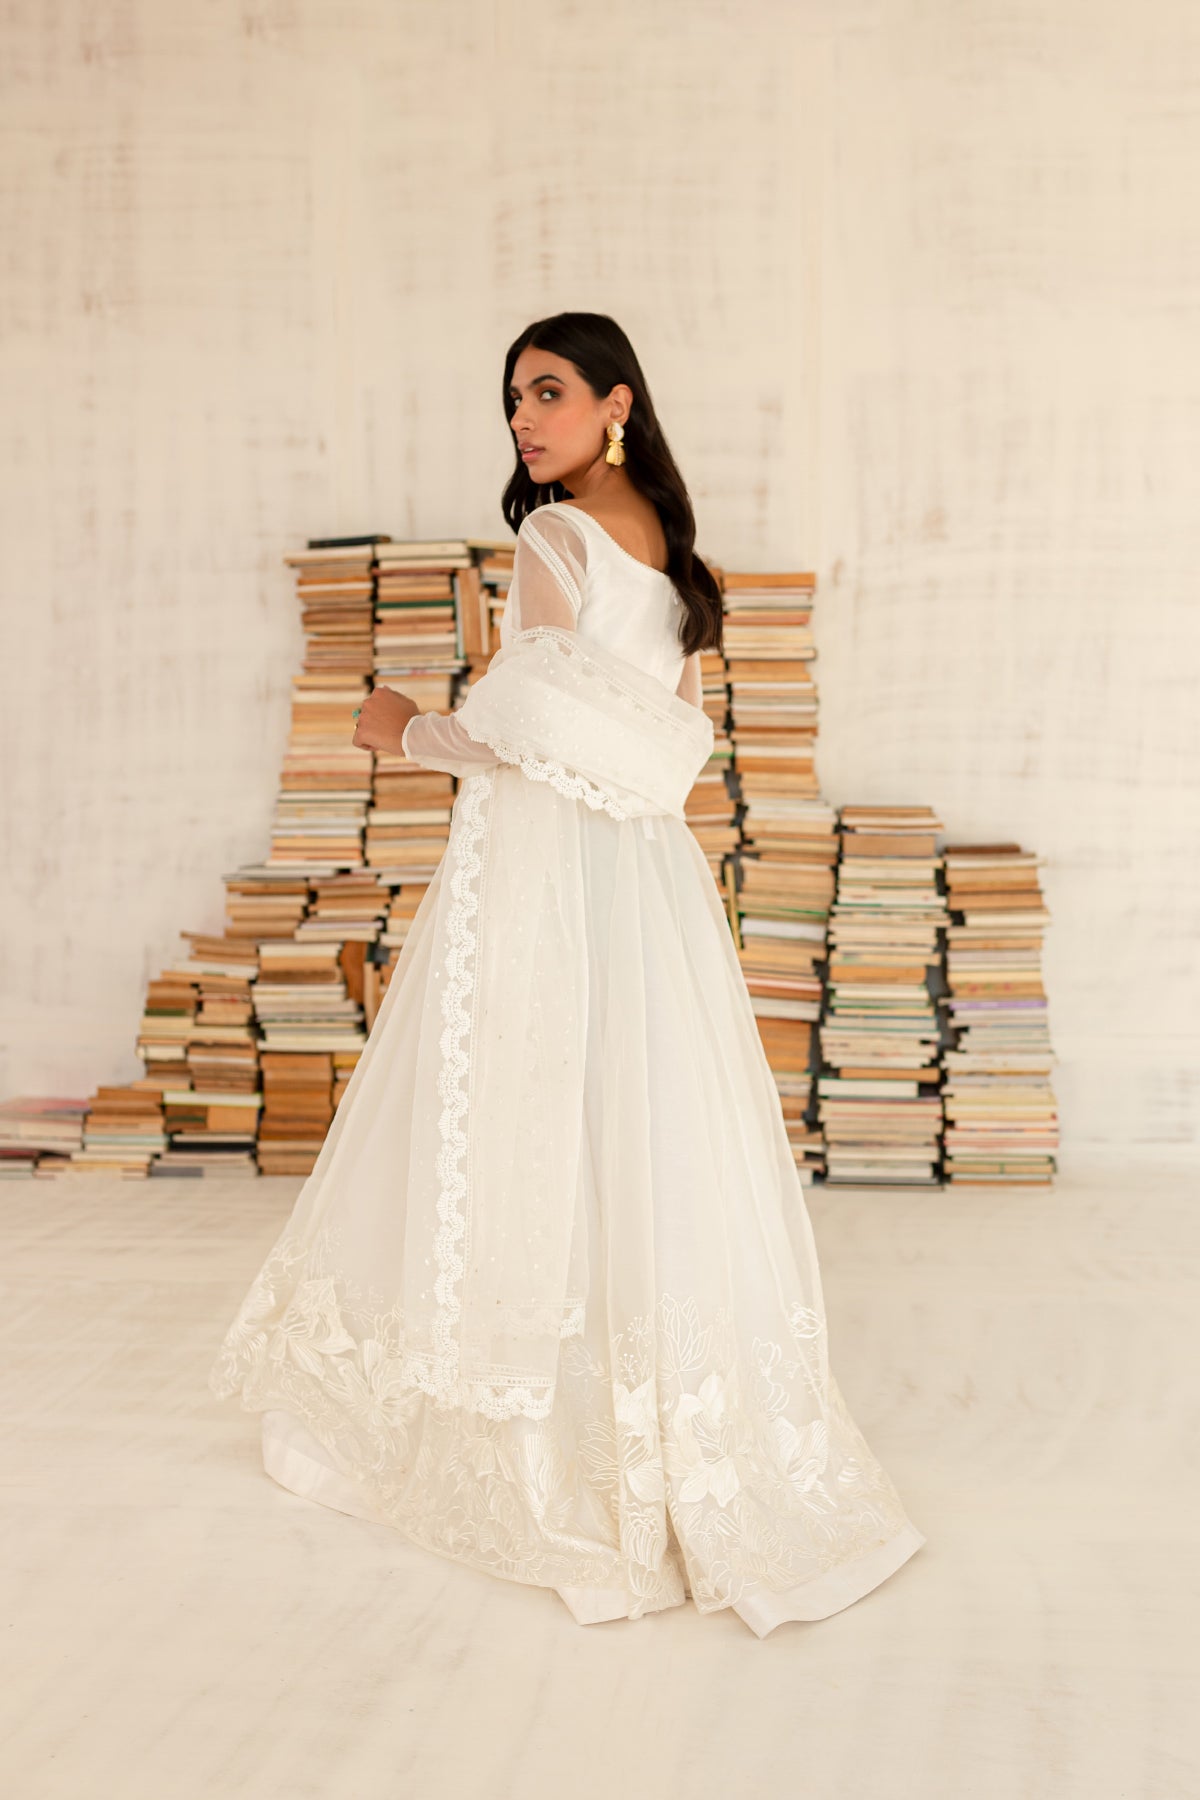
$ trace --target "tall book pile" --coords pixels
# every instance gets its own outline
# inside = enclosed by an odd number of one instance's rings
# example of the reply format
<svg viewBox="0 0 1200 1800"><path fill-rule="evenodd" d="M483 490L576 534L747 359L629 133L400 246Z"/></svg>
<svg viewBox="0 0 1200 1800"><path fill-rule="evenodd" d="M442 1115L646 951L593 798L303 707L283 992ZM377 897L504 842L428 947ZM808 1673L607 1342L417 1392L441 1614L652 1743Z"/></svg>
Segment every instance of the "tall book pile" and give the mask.
<svg viewBox="0 0 1200 1800"><path fill-rule="evenodd" d="M940 931L947 923L945 904L938 890L937 816L927 807L849 806L840 809L841 849L832 914L826 1012L819 1031L824 1068L818 1082L820 1115L825 1132L828 1181L832 1183L936 1185L942 1124L939 1059L940 1029L929 969L940 969Z"/></svg>
<svg viewBox="0 0 1200 1800"><path fill-rule="evenodd" d="M456 656L452 670L441 671L441 679L421 687L422 670L416 669L394 684L419 702L422 710L451 711L463 700L470 685L483 674L500 644L500 624L513 572L515 548L512 540L467 539L395 546L407 555L408 572L432 556L435 571L449 575L456 619ZM398 837L410 836L408 870L392 871L386 879L396 880L378 942L387 956L374 983L368 966L368 1021L372 1020L393 973L413 919L447 843L457 780L447 773L425 769L405 759L381 755L376 758L376 796L381 818L389 817ZM388 861L382 850L377 858L369 837L369 860Z"/></svg>
<svg viewBox="0 0 1200 1800"><path fill-rule="evenodd" d="M462 616L477 602L478 582L470 541L464 539L392 541L379 549L374 646L374 680L412 697L422 711L450 711L456 677L465 665ZM401 756L379 751L375 756L374 786L366 840L366 861L391 896L380 934L386 959L381 967L369 964L367 1007L370 1022L393 971L413 917L446 847L456 784L449 774L423 768Z"/></svg>
<svg viewBox="0 0 1200 1800"><path fill-rule="evenodd" d="M375 556L390 540L376 536L348 542L317 541L283 559L295 573L305 635L303 670L294 680L290 730L268 857L262 865L247 865L226 876L226 945L236 940L252 948L257 966L250 995L256 1060L262 1073L255 1151L260 1173L307 1174L316 1158L337 1098L343 1092L367 1038L362 998L363 922L369 919L378 879L365 867L364 838L372 795L373 756L353 744L354 710L368 694L375 666Z"/></svg>
<svg viewBox="0 0 1200 1800"><path fill-rule="evenodd" d="M821 1013L822 976L838 846L835 810L820 797L815 764L818 722L812 620L816 577L804 572L748 573L724 571L725 649L729 680L735 769L743 809L735 900L739 954L767 1057L776 1081L795 1160L802 1171L820 1173L825 1166L823 1136L812 1114L811 1093L817 1063L813 1028Z"/></svg>
<svg viewBox="0 0 1200 1800"><path fill-rule="evenodd" d="M947 1008L956 1043L947 1052L945 1167L949 1181L994 1185L1042 1185L1053 1181L1059 1124L1051 1081L1053 1058L1041 966L1042 941L1049 916L1040 886L1037 856L1013 844L946 846L944 860L951 921L947 935Z"/></svg>
<svg viewBox="0 0 1200 1800"><path fill-rule="evenodd" d="M815 761L817 730L817 692L812 666L816 654L812 623L816 576L807 572L743 573L726 570L723 575L725 616L724 638L733 720L731 732L742 780L742 797L764 832L795 824L797 802L818 795Z"/></svg>
<svg viewBox="0 0 1200 1800"><path fill-rule="evenodd" d="M303 671L294 677L290 730L266 867L282 872L327 873L363 866L363 828L371 791L370 758L353 745L352 711L366 696L372 663L373 581L371 545L315 547L283 558L295 572L305 634Z"/></svg>
<svg viewBox="0 0 1200 1800"><path fill-rule="evenodd" d="M499 621L513 570L513 541L472 538L394 543L381 566L376 678L411 696L423 711L451 712L499 646ZM377 942L385 960L367 964L365 1000L369 1025L392 977L412 921L447 845L457 781L448 775L382 752L376 756L375 804L368 836L368 861L389 885L390 900Z"/></svg>

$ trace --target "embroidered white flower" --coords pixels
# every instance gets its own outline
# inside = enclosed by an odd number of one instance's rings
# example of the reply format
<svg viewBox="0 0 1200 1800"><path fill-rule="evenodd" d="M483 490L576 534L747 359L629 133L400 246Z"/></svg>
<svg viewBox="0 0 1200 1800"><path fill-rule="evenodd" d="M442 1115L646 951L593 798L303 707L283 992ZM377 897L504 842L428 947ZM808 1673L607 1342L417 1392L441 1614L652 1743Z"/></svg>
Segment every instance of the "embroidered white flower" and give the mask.
<svg viewBox="0 0 1200 1800"><path fill-rule="evenodd" d="M658 1435L658 1423L655 1378L649 1377L633 1390L620 1381L614 1383L614 1409L616 1420L628 1433L649 1443L656 1442Z"/></svg>
<svg viewBox="0 0 1200 1800"><path fill-rule="evenodd" d="M302 1281L298 1285L292 1301L270 1337L269 1354L274 1361L289 1360L308 1373L323 1377L327 1372L326 1358L357 1349L356 1341L342 1323L333 1281L326 1277Z"/></svg>
<svg viewBox="0 0 1200 1800"><path fill-rule="evenodd" d="M619 1380L613 1384L614 1410L619 1435L628 1441L622 1448L621 1470L626 1486L639 1499L645 1501L663 1500L665 1493L664 1471L658 1452L659 1430L657 1408L657 1383L652 1375L632 1390ZM635 1461L625 1460L630 1455L638 1457Z"/></svg>
<svg viewBox="0 0 1200 1800"><path fill-rule="evenodd" d="M386 1434L418 1401L411 1384L403 1380L399 1361L382 1341L372 1338L354 1347L358 1354L353 1358L340 1356L324 1373L331 1392L356 1421L364 1425L375 1436Z"/></svg>
<svg viewBox="0 0 1200 1800"><path fill-rule="evenodd" d="M676 1402L671 1418L670 1460L672 1473L682 1478L679 1493L682 1502L696 1501L710 1495L723 1507L731 1501L741 1485L735 1460L727 1446L728 1425L727 1410L729 1384L716 1370L704 1379L697 1394L683 1393Z"/></svg>
<svg viewBox="0 0 1200 1800"><path fill-rule="evenodd" d="M800 1432L786 1416L777 1416L772 1423L780 1460L788 1479L799 1492L808 1492L824 1472L828 1461L829 1449L828 1431L822 1419L814 1420Z"/></svg>

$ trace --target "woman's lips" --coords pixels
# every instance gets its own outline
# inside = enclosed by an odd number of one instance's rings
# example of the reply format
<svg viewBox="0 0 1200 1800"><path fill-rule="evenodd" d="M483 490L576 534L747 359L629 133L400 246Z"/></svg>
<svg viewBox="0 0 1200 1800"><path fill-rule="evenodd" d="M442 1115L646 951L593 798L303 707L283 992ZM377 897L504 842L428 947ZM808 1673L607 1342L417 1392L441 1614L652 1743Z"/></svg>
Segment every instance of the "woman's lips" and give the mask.
<svg viewBox="0 0 1200 1800"><path fill-rule="evenodd" d="M541 447L535 447L522 449L521 453L523 460L528 461L543 453Z"/></svg>

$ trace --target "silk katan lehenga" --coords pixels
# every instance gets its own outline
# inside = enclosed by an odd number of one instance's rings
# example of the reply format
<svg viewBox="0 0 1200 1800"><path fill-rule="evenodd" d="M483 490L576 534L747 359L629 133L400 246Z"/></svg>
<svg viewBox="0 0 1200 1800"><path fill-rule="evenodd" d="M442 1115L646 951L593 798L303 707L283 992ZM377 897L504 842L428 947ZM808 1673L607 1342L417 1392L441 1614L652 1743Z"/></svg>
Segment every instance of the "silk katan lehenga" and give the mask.
<svg viewBox="0 0 1200 1800"><path fill-rule="evenodd" d="M701 707L700 654L682 655L679 598L669 577L635 558L581 507L558 501L523 520L496 654L454 715L420 714L405 729L406 756L459 778L446 850L415 914L377 1017L309 1178L229 1329L208 1382L262 1416L264 1468L291 1492L397 1529L412 1543L501 1577L555 1589L579 1623L636 1617L691 1601L702 1614L730 1606L761 1637L785 1620L818 1620L852 1604L892 1574L925 1543L849 1413L831 1371L816 1247L779 1101L714 876L683 815L685 799L712 752L713 724Z"/></svg>

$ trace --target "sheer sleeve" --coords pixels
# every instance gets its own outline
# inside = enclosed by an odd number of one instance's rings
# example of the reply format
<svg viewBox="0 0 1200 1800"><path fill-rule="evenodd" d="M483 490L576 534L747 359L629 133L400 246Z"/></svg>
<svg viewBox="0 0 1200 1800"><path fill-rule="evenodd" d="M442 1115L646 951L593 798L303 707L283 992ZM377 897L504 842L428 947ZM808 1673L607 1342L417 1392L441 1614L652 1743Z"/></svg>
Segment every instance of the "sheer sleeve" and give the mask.
<svg viewBox="0 0 1200 1800"><path fill-rule="evenodd" d="M573 631L582 605L587 564L587 541L581 526L567 511L545 508L537 510L522 522L515 549L513 574L506 606L514 631L521 631L545 624Z"/></svg>
<svg viewBox="0 0 1200 1800"><path fill-rule="evenodd" d="M676 691L676 695L698 708L703 709L703 697L701 659L701 651L695 651L686 658Z"/></svg>
<svg viewBox="0 0 1200 1800"><path fill-rule="evenodd" d="M511 633L545 625L573 631L582 605L587 558L586 538L580 525L566 513L541 507L522 521L515 546L513 570L504 612ZM500 760L488 744L474 741L454 714L429 713L417 714L406 726L401 743L404 755L421 766L446 772L460 778L486 767L496 766Z"/></svg>
<svg viewBox="0 0 1200 1800"><path fill-rule="evenodd" d="M448 773L460 779L481 769L498 765L499 759L489 745L473 740L454 715L430 712L415 715L406 727L401 740L402 751L407 759L427 768Z"/></svg>

